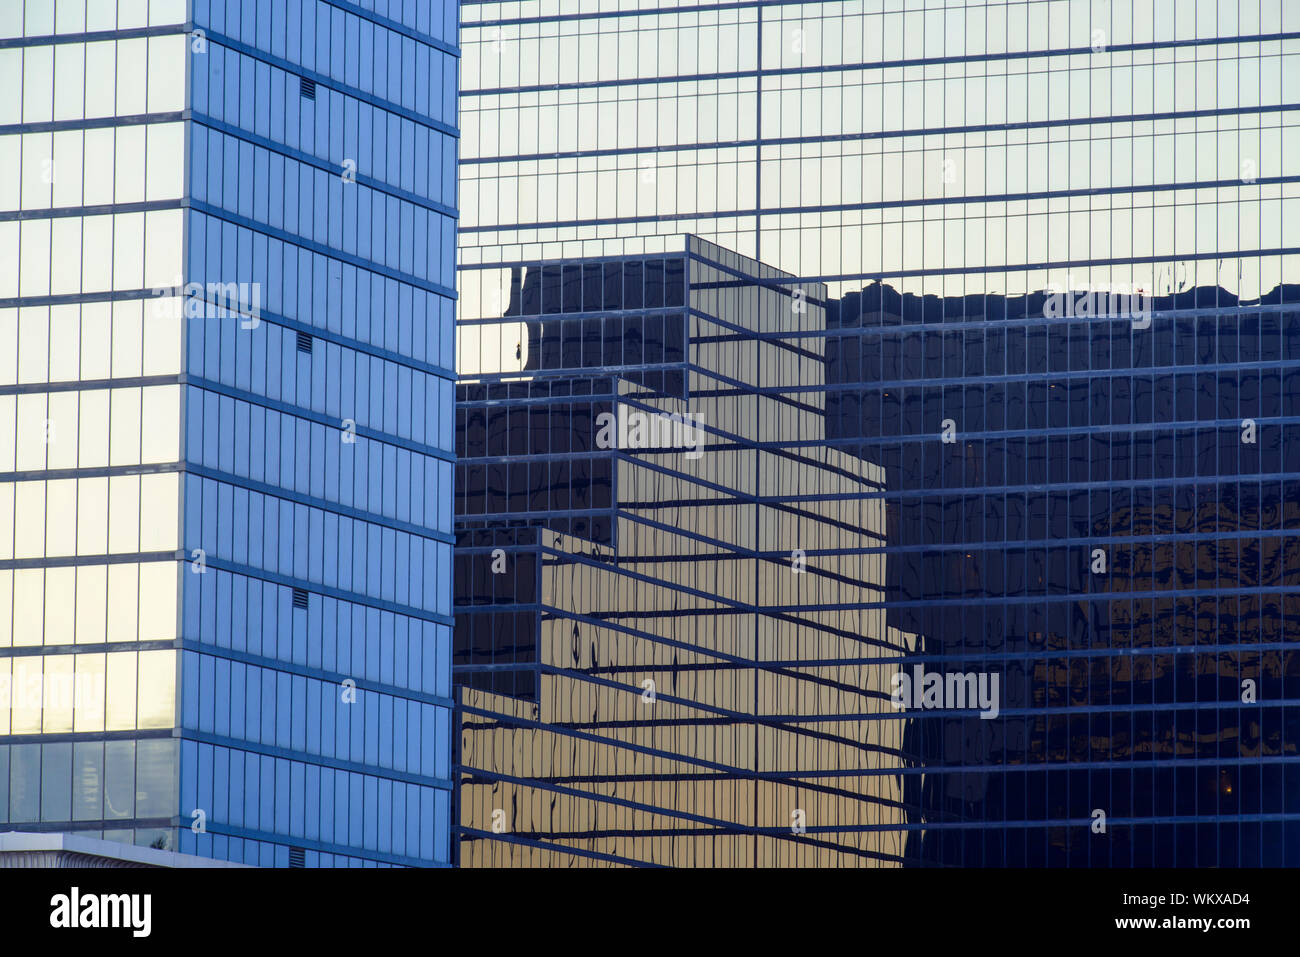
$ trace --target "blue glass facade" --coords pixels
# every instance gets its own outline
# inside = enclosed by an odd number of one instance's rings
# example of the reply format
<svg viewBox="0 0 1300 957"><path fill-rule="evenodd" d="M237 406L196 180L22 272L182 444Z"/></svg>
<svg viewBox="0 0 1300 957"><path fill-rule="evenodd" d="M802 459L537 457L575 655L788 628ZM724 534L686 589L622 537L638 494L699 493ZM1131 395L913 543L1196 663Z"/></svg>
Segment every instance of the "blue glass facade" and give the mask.
<svg viewBox="0 0 1300 957"><path fill-rule="evenodd" d="M704 814L690 771L654 760L684 754L677 720L644 719L634 708L574 711L608 681L625 681L628 658L538 647L565 679L532 697L481 681L465 696L483 736L460 735L465 848L481 862L779 863L812 861L816 841L837 847L836 859L920 865L1293 865L1300 861L1300 704L1296 698L1300 599L1295 323L1299 263L1300 7L1280 0L1083 0L661 3L649 8L555 10L527 2L464 4L460 371L546 379L524 363L533 339L508 329L518 271L565 271L618 257L666 258L684 232L762 264L745 271L764 290L806 288L813 321L734 328L711 349L750 339L800 370L773 380L687 358L688 376L705 369L751 386L782 416L815 418L798 429L768 435L749 422L732 434L787 458L834 450L872 479L862 487L789 489L766 500L796 511L859 500L881 510L842 541L812 543L774 518L756 519L757 558L780 573L760 593L780 593L797 549L821 588L766 608L774 617L860 614L851 651L811 645L792 657L752 655L755 723L795 727L808 713L863 722L840 753L784 750L745 766L755 787L796 780L850 793L870 776L898 782L863 802L898 812L854 817L780 797L744 813ZM654 589L552 592L540 615L595 619L657 617ZM615 493L612 522L691 528L719 493L666 487L625 507ZM463 399L468 412L532 404L529 381ZM572 768L590 735L615 740L616 762ZM787 667L825 679L830 702L781 684ZM586 790L561 819L530 791ZM725 584L694 568L669 580L726 596ZM461 598L485 607L495 600L474 566ZM488 467L484 494L511 496L513 472ZM722 854L683 853L687 821ZM962 692L984 681L998 707L976 709ZM510 629L471 639L466 654L487 654ZM531 733L564 741L540 752L513 746ZM496 779L492 800L511 790L529 814L477 795ZM587 544L620 569L629 553L615 536L610 554ZM895 697L911 677L935 695ZM481 538L465 554L486 563L492 543ZM491 534L521 534L512 513ZM685 644L705 647L716 635L704 627ZM691 557L720 577L728 562ZM874 764L862 755L878 745L891 757ZM510 828L488 827L493 809Z"/></svg>
<svg viewBox="0 0 1300 957"><path fill-rule="evenodd" d="M13 356L0 389L5 435L0 568L12 605L0 651L8 707L0 731L0 827L79 832L267 866L427 865L449 862L452 433L458 62L457 4L334 0L97 4L88 12L31 0L4 12L0 62L20 95L1 120L5 171L21 184L4 202L0 230L15 253L0 294L0 333Z"/></svg>

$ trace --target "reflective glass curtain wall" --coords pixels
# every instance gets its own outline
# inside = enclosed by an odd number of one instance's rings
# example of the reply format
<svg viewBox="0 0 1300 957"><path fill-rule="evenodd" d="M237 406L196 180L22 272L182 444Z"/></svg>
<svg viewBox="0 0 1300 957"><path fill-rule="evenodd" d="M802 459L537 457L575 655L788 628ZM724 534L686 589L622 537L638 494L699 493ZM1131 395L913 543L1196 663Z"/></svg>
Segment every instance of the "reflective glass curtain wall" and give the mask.
<svg viewBox="0 0 1300 957"><path fill-rule="evenodd" d="M454 675L458 690L457 843L460 866L600 865L605 864L895 866L904 859L899 827L906 817L900 779L903 723L889 719L887 667L860 665L865 650L899 658L911 644L863 604L880 601L885 558L858 554L861 541L884 539L880 469L825 445L823 410L768 391L822 380L825 364L817 347L795 347L767 333L798 328L824 336L824 291L695 237L681 238L682 252L541 264L514 270L505 322L467 323L462 332L506 334L523 369L461 383L458 395L458 471Z"/></svg>
<svg viewBox="0 0 1300 957"><path fill-rule="evenodd" d="M450 569L457 50L457 5L378 0L25 2L0 12L0 71L7 92L0 135L5 191L0 201L0 493L0 828L83 832L265 866L445 864L449 858Z"/></svg>
<svg viewBox="0 0 1300 957"><path fill-rule="evenodd" d="M904 725L905 859L920 864L1293 864L1300 859L1300 705L1296 697L1300 532L1296 421L1295 291L1299 282L1300 7L1282 0L1013 0L1003 3L922 0L563 5L465 4L461 247L463 316L502 316L513 264L661 253L683 231L827 288L825 332L793 327L772 335L825 356L826 378L776 386L776 394L826 410L828 444L884 470L881 490L887 538L851 547L859 556L885 556L885 595L862 604L915 643L903 660L867 653L860 663L999 676L1002 711L997 718L912 706L886 716ZM514 338L475 336L466 327L460 368L510 367Z"/></svg>

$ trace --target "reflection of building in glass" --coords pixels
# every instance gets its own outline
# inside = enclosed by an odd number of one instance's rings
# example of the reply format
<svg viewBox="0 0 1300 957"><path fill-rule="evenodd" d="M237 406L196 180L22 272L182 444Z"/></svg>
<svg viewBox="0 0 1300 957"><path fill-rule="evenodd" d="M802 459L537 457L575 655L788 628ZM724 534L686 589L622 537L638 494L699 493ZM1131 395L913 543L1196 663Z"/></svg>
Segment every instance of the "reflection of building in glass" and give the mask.
<svg viewBox="0 0 1300 957"><path fill-rule="evenodd" d="M356 4L180 1L83 4L8 0L0 6L0 574L0 830L56 832L262 865L444 864L449 859L452 421L457 22L455 3L393 5L387 17Z"/></svg>
<svg viewBox="0 0 1300 957"><path fill-rule="evenodd" d="M1300 281L1300 216L1288 215L1300 180L1300 148L1294 148L1300 79L1294 5L1278 0L1096 2L698 4L556 12L526 0L506 12L496 3L465 3L460 292L464 316L503 316L513 264L626 254L657 256L676 233L690 233L828 289L828 325L847 334L781 333L783 344L827 355L829 372L767 393L829 413L832 446L877 466L888 536L858 542L861 558L887 556L884 600L866 605L921 645L910 665L1000 669L1004 710L994 721L910 711L905 752L906 858L919 863L1300 863L1300 760L1295 754L1297 612L1300 470L1291 459L1299 390L1289 297ZM1053 289L1157 295L1151 324L1045 309L1038 291ZM464 326L460 372L511 359L513 342ZM1109 815L1106 836L1092 834L1095 810ZM1256 703L1242 703L1244 680L1256 680ZM1093 572L1093 549L1103 549L1106 572Z"/></svg>
<svg viewBox="0 0 1300 957"><path fill-rule="evenodd" d="M886 556L887 592L866 608L887 613L891 634L916 635L918 663L1001 669L1003 713L987 722L910 711L903 767L908 859L920 863L1295 863L1300 860L1300 759L1289 751L1295 719L1296 542L1300 470L1291 458L1296 368L1289 292L1300 282L1300 216L1285 214L1300 182L1300 150L1291 148L1300 102L1300 41L1282 0L1119 3L697 3L559 14L526 0L504 14L500 3L465 3L461 260L462 315L498 318L511 298L511 269L523 264L663 253L676 233L690 233L828 289L828 325L848 335L782 332L780 342L828 357L828 378L800 379L766 394L829 413L832 446L875 466L868 498L886 502L884 541L862 536L858 556ZM1045 317L1039 290L1115 288L1157 297L1149 328L1114 315ZM526 335L462 326L461 372L521 364ZM1241 703L1244 680L1256 680L1256 704ZM1091 833L1096 810L1108 815L1106 836ZM1091 571L1100 547L1106 572Z"/></svg>
<svg viewBox="0 0 1300 957"><path fill-rule="evenodd" d="M910 711L908 750L926 770L920 798L925 826L908 845L908 857L926 863L1131 866L1293 864L1300 859L1300 775L1299 655L1290 647L1300 629L1300 365L1300 286L1283 286L1246 304L1218 287L1153 298L1148 314L1044 318L1058 311L1046 296L922 298L877 285L829 304L827 349L828 425L833 445L883 467L888 517L886 609L890 626L919 636L920 657L931 670L994 670L1002 674L1003 714L996 722ZM1105 836L1088 826L1097 808L1108 816Z"/></svg>
<svg viewBox="0 0 1300 957"><path fill-rule="evenodd" d="M826 446L820 394L799 402L769 391L823 380L821 339L795 344L778 337L793 331L824 334L824 288L800 284L767 267L688 236L683 253L574 261L519 269L504 315L519 318L518 369L459 386L455 676L459 691L459 851L462 865L628 862L686 865L885 865L902 861L902 715L891 707L888 681L907 646L878 609L885 577L882 557L861 554L862 543L883 541L880 468Z"/></svg>

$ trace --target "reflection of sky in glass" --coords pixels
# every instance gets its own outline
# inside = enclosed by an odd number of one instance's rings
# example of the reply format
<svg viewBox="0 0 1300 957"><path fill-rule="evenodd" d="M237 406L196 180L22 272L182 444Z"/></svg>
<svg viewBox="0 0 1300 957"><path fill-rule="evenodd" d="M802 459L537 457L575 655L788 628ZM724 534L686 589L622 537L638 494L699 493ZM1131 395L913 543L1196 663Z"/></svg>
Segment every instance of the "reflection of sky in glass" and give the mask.
<svg viewBox="0 0 1300 957"><path fill-rule="evenodd" d="M1300 40L1275 38L1300 24L1300 8L1280 1L1179 3L1168 0L1029 3L883 12L888 3L787 4L679 13L636 13L540 21L536 4L519 4L507 20L500 4L465 5L461 240L463 317L486 315L500 277L476 265L596 255L617 239L628 254L661 250L666 236L690 232L844 293L880 277L904 291L951 295L980 292L1016 294L1064 283L1124 283L1157 291L1216 284L1251 300L1297 270L1283 250L1298 248L1294 168L1300 145L1288 105L1300 101ZM560 14L592 12L591 4L561 3Z"/></svg>

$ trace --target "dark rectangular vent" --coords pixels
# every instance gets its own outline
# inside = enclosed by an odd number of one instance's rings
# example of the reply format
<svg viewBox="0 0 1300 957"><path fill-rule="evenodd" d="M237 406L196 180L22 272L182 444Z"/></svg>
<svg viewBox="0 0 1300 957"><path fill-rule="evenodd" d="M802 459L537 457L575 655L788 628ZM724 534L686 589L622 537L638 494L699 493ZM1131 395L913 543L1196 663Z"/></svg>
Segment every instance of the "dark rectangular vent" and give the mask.
<svg viewBox="0 0 1300 957"><path fill-rule="evenodd" d="M305 849L298 847L289 847L289 868L305 868Z"/></svg>
<svg viewBox="0 0 1300 957"><path fill-rule="evenodd" d="M306 609L308 606L308 593L305 589L295 588L293 590L292 604L294 608Z"/></svg>
<svg viewBox="0 0 1300 957"><path fill-rule="evenodd" d="M303 97L314 101L316 98L316 85L315 81L302 77L300 80L300 92Z"/></svg>
<svg viewBox="0 0 1300 957"><path fill-rule="evenodd" d="M313 339L312 335L302 332L297 332L297 348L300 353L312 354L313 350Z"/></svg>

